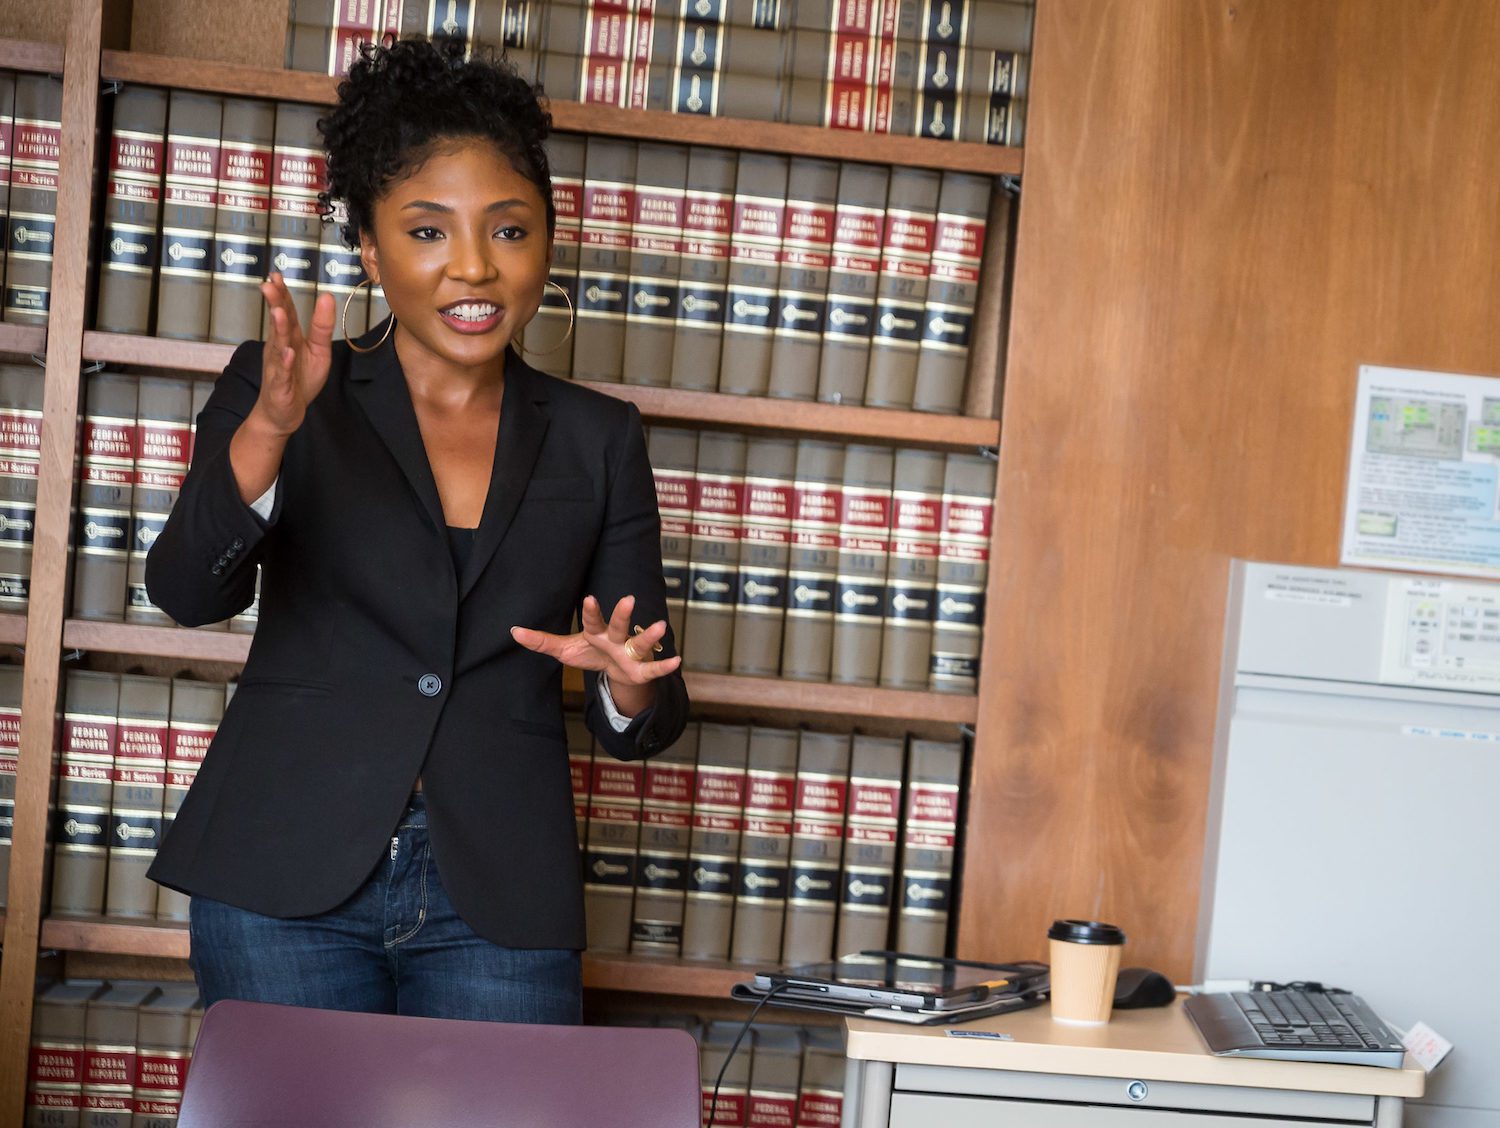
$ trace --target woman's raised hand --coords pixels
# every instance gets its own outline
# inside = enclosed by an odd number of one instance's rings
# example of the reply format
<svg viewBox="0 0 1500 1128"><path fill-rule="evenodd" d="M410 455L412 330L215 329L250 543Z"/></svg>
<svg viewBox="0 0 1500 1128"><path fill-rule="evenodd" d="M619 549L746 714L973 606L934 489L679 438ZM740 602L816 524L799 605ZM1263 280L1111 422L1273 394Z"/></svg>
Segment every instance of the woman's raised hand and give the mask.
<svg viewBox="0 0 1500 1128"><path fill-rule="evenodd" d="M635 603L634 596L620 598L607 622L595 597L589 595L583 602L581 618L582 631L568 635L559 635L517 626L511 629L512 638L526 648L552 657L564 665L583 670L601 671L607 675L612 693L623 708L624 687L645 685L676 670L681 662L680 655L658 660L652 657L666 630L666 621L659 620L637 633L632 633L631 616Z"/></svg>
<svg viewBox="0 0 1500 1128"><path fill-rule="evenodd" d="M308 406L324 387L330 370L332 336L334 321L334 299L330 293L317 296L309 326L303 330L286 283L280 273L272 273L260 288L269 308L271 329L264 347L261 387L254 410L268 429L281 436L289 436L301 426Z"/></svg>

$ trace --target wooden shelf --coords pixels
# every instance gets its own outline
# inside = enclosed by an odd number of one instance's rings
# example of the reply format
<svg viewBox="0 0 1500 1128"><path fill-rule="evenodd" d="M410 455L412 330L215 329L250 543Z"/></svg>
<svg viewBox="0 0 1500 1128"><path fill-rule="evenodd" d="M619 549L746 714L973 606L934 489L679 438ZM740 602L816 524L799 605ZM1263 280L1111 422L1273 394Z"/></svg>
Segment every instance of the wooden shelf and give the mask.
<svg viewBox="0 0 1500 1128"><path fill-rule="evenodd" d="M0 644L13 645L23 645L26 639L27 625L27 619L24 613L9 612L0 614Z"/></svg>
<svg viewBox="0 0 1500 1128"><path fill-rule="evenodd" d="M973 724L977 717L977 699L973 696L761 678L684 671L693 706L704 705L738 706L782 710L805 714L830 714L920 722Z"/></svg>
<svg viewBox="0 0 1500 1128"><path fill-rule="evenodd" d="M1023 149L830 129L820 127L627 109L557 100L549 105L556 130L657 141L723 146L738 149L999 175L1020 175L1023 164ZM334 102L338 79L306 72L266 69L132 52L103 51L102 78L227 94L326 104Z"/></svg>
<svg viewBox="0 0 1500 1128"><path fill-rule="evenodd" d="M248 655L252 635L232 632L71 619L64 622L63 645L69 648L163 657L186 660L243 663Z"/></svg>
<svg viewBox="0 0 1500 1128"><path fill-rule="evenodd" d="M835 715L973 725L977 715L976 698L970 696L727 675L686 671L684 675L695 706L735 706L790 711L804 714ZM70 619L64 623L63 645L70 648L201 661L243 663L249 651L251 635L216 631ZM18 617L0 615L0 629L4 629L4 620ZM576 682L564 686L576 690Z"/></svg>
<svg viewBox="0 0 1500 1128"><path fill-rule="evenodd" d="M0 323L0 354L13 354L19 356L42 355L46 346L46 326Z"/></svg>
<svg viewBox="0 0 1500 1128"><path fill-rule="evenodd" d="M64 51L61 45L6 38L0 38L0 68L21 71L59 74L63 68Z"/></svg>
<svg viewBox="0 0 1500 1128"><path fill-rule="evenodd" d="M672 996L728 999L731 986L753 976L753 967L720 962L700 962L615 955L585 955L582 969L585 988L625 991ZM100 917L82 918L49 917L41 923L40 946L63 951L184 959L190 955L190 937L186 925L143 921L135 923Z"/></svg>
<svg viewBox="0 0 1500 1128"><path fill-rule="evenodd" d="M687 390L578 380L581 385L636 404L648 419L790 432L849 440L863 440L956 449L998 445L999 420ZM215 374L223 370L235 346L93 331L84 334L83 354L86 360Z"/></svg>

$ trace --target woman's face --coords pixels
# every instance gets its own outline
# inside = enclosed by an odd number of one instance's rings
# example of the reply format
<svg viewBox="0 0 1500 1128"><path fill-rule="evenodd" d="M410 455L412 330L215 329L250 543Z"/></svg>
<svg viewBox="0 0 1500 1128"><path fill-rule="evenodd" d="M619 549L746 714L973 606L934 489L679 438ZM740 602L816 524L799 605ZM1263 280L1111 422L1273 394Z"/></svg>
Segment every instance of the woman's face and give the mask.
<svg viewBox="0 0 1500 1128"><path fill-rule="evenodd" d="M440 147L416 171L391 185L373 208L373 232L361 232L361 253L369 276L381 286L396 318L397 342L407 365L424 356L450 366L470 369L495 363L516 333L537 313L551 258L545 204L535 183L517 171L493 143L469 138Z"/></svg>

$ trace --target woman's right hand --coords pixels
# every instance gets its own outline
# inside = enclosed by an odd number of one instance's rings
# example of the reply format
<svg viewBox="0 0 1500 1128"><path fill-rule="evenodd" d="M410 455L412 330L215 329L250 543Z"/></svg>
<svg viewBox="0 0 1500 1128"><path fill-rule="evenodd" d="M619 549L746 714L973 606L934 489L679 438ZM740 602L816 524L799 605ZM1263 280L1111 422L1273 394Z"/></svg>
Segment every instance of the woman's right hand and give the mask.
<svg viewBox="0 0 1500 1128"><path fill-rule="evenodd" d="M324 387L330 370L332 336L334 321L334 300L332 294L319 294L309 325L304 333L285 281L279 273L272 273L260 288L270 310L271 331L263 349L262 380L258 399L252 412L266 430L280 437L288 437L301 426L308 407Z"/></svg>

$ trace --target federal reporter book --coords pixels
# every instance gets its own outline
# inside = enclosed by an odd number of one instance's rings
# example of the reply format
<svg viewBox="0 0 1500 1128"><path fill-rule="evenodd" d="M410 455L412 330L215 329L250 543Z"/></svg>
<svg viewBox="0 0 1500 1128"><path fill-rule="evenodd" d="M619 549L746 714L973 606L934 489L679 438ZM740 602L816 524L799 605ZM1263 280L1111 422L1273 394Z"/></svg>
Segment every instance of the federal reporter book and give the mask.
<svg viewBox="0 0 1500 1128"><path fill-rule="evenodd" d="M683 928L682 956L688 959L727 959L729 955L746 787L749 726L704 722L700 726L698 770L696 775Z"/></svg>
<svg viewBox="0 0 1500 1128"><path fill-rule="evenodd" d="M697 459L698 433L692 430L654 425L649 428L647 440L648 457L652 467L661 525L660 542L667 612L679 653L684 653L687 644L685 621L689 568L694 481Z"/></svg>
<svg viewBox="0 0 1500 1128"><path fill-rule="evenodd" d="M587 927L587 946L592 952L629 952L633 900L638 855L644 770L642 762L621 762L596 747L593 758L587 849L584 858L584 887Z"/></svg>
<svg viewBox="0 0 1500 1128"><path fill-rule="evenodd" d="M670 748L645 763L639 852L630 940L630 952L677 956L681 950L683 921L699 742L699 724L691 721L682 735Z"/></svg>
<svg viewBox="0 0 1500 1128"><path fill-rule="evenodd" d="M889 447L850 443L845 449L843 482L840 505L830 676L834 683L873 686L878 682L883 613L885 607L894 451Z"/></svg>
<svg viewBox="0 0 1500 1128"><path fill-rule="evenodd" d="M733 674L774 677L779 673L786 595L797 442L789 438L755 436L747 439L743 507L730 668Z"/></svg>
<svg viewBox="0 0 1500 1128"><path fill-rule="evenodd" d="M798 732L755 725L751 727L747 754L746 793L741 836L730 957L736 961L757 963L774 962L779 958L786 907L787 884L797 763Z"/></svg>
<svg viewBox="0 0 1500 1128"><path fill-rule="evenodd" d="M937 225L931 259L912 403L915 411L955 414L962 410L993 184L991 178L971 174L946 172L940 190Z"/></svg>
<svg viewBox="0 0 1500 1128"><path fill-rule="evenodd" d="M62 726L53 835L50 914L57 916L99 916L104 911L114 763L118 740L120 675L70 668L65 672Z"/></svg>
<svg viewBox="0 0 1500 1128"><path fill-rule="evenodd" d="M826 402L862 405L874 325L876 293L885 228L885 209L891 170L885 167L845 162L841 168L832 257L827 296L827 311L819 371L817 399Z"/></svg>
<svg viewBox="0 0 1500 1128"><path fill-rule="evenodd" d="M596 136L587 138L580 237L573 373L573 378L621 383L626 321L626 299L629 282L633 204L637 171L637 147L636 142Z"/></svg>
<svg viewBox="0 0 1500 1128"><path fill-rule="evenodd" d="M109 917L153 919L156 915L157 887L145 875L160 845L166 772L171 690L169 679L127 673L120 678L117 712L117 741L112 774L104 912Z"/></svg>
<svg viewBox="0 0 1500 1128"><path fill-rule="evenodd" d="M643 142L640 147L631 234L622 369L624 383L665 386L670 383L687 174L688 150L685 146Z"/></svg>
<svg viewBox="0 0 1500 1128"><path fill-rule="evenodd" d="M7 253L5 267L3 321L41 325L47 323L50 306L61 140L62 82L47 75L22 73L15 77L14 111L9 170L10 180L9 209L5 217Z"/></svg>
<svg viewBox="0 0 1500 1128"><path fill-rule="evenodd" d="M83 1071L81 1089L81 1122L92 1128L124 1128L132 1122L135 1109L133 1089L138 1072L138 1029L139 1009L160 993L160 988L150 982L115 982L88 1001L85 1008Z"/></svg>
<svg viewBox="0 0 1500 1128"><path fill-rule="evenodd" d="M788 166L787 214L775 303L770 379L766 391L771 397L810 400L816 399L819 363L825 322L829 270L831 265L839 169L837 162L808 157L792 157Z"/></svg>
<svg viewBox="0 0 1500 1128"><path fill-rule="evenodd" d="M23 613L28 605L34 542L44 384L44 371L36 365L0 364L0 515L4 533L0 533L0 611Z"/></svg>
<svg viewBox="0 0 1500 1128"><path fill-rule="evenodd" d="M886 214L886 230L877 285L875 316L867 373L865 404L909 410L913 401L941 178L940 174L928 169L894 168L891 175Z"/></svg>
<svg viewBox="0 0 1500 1128"><path fill-rule="evenodd" d="M832 958L839 887L839 877L848 789L851 734L801 731L799 741L787 913L782 944L781 963L798 964Z"/></svg>
<svg viewBox="0 0 1500 1128"><path fill-rule="evenodd" d="M76 618L119 622L125 619L129 549L131 540L140 377L100 370L84 376L84 413L82 432L82 456L73 551L72 616Z"/></svg>
<svg viewBox="0 0 1500 1128"><path fill-rule="evenodd" d="M162 192L166 138L167 91L149 87L130 85L115 95L104 200L99 283L95 320L97 329L114 332L144 334L150 332L157 270L160 264Z"/></svg>
<svg viewBox="0 0 1500 1128"><path fill-rule="evenodd" d="M901 890L895 951L938 958L945 955L949 917L953 901L953 872L963 755L961 743L912 738L910 745L899 885Z"/></svg>
<svg viewBox="0 0 1500 1128"><path fill-rule="evenodd" d="M788 595L781 661L781 676L792 680L827 681L830 673L838 551L839 522L845 448L842 444L812 439L799 440L787 579Z"/></svg>
<svg viewBox="0 0 1500 1128"><path fill-rule="evenodd" d="M942 523L942 498L946 459L944 452L912 448L895 451L891 500L890 554L885 588L886 600L882 625L879 683L882 687L925 691L928 687Z"/></svg>
<svg viewBox="0 0 1500 1128"><path fill-rule="evenodd" d="M204 757L222 719L226 696L224 684L176 677L170 681L170 710L167 740L161 822L161 840L169 834L177 813L196 777ZM166 886L156 886L155 915L157 920L185 922L189 919L189 896Z"/></svg>
<svg viewBox="0 0 1500 1128"><path fill-rule="evenodd" d="M146 558L176 501L189 466L194 382L185 378L146 375L137 377L137 444L132 501L131 535L127 560L125 621L160 626L173 625L171 618L150 602L145 585Z"/></svg>
<svg viewBox="0 0 1500 1128"><path fill-rule="evenodd" d="M693 146L689 155L675 331L671 369L671 387L705 391L717 390L725 309L725 289L728 276L737 154L733 150Z"/></svg>
<svg viewBox="0 0 1500 1128"><path fill-rule="evenodd" d="M196 341L208 340L214 272L213 258L224 98L183 90L172 90L169 96L166 155L162 204L162 247L157 289L156 336Z"/></svg>
<svg viewBox="0 0 1500 1128"><path fill-rule="evenodd" d="M977 694L993 519L996 461L983 456L950 451L946 459L928 689L938 692Z"/></svg>
<svg viewBox="0 0 1500 1128"><path fill-rule="evenodd" d="M744 435L730 432L702 431L699 436L695 477L684 635L686 639L682 652L686 669L726 674L730 667L741 544L744 482L747 441Z"/></svg>
<svg viewBox="0 0 1500 1128"><path fill-rule="evenodd" d="M906 742L900 738L855 734L852 744L837 921L838 952L886 950L889 944L896 884L895 876L903 813L903 775ZM820 958L832 958L836 953L823 951Z"/></svg>
<svg viewBox="0 0 1500 1128"><path fill-rule="evenodd" d="M776 155L744 151L738 159L724 321L724 336L718 380L718 391L740 395L764 395L769 387L777 288L786 212L788 158Z"/></svg>

